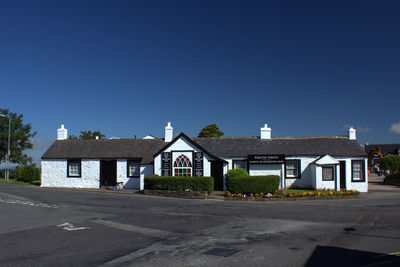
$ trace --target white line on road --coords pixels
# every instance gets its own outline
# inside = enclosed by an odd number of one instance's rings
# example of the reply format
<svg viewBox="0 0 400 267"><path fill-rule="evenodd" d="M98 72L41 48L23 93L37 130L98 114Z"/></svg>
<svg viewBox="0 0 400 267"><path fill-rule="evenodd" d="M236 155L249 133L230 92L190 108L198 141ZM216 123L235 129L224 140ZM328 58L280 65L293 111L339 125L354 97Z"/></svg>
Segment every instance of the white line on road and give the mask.
<svg viewBox="0 0 400 267"><path fill-rule="evenodd" d="M47 208L58 208L59 206L53 204L39 203L35 203L30 201L16 200L9 200L0 198L0 202L4 203L13 204L26 205L38 207Z"/></svg>
<svg viewBox="0 0 400 267"><path fill-rule="evenodd" d="M136 226L128 224L124 224L112 221L100 220L93 220L92 222L103 225L115 228L122 230L139 233L155 237L162 238L167 238L172 236L176 236L178 234L171 232L157 229L142 227Z"/></svg>
<svg viewBox="0 0 400 267"><path fill-rule="evenodd" d="M67 222L62 224L57 225L57 227L61 228L68 231L74 231L81 230L90 229L90 227L86 227L82 226L81 227L77 227L70 223Z"/></svg>

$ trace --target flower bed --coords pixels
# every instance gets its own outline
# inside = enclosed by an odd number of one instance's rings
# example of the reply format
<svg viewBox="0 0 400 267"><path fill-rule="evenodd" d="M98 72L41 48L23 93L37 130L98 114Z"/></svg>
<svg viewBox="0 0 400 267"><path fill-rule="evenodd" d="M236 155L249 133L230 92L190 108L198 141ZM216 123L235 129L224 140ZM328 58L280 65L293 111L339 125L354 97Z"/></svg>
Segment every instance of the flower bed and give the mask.
<svg viewBox="0 0 400 267"><path fill-rule="evenodd" d="M308 199L335 199L342 198L350 196L355 196L359 195L359 192L355 190L347 190L337 191L329 189L319 190L311 190L309 191L301 190L305 192L296 192L296 190L292 190L290 189L286 190L280 189L275 194L267 193L245 194L239 193L235 193L225 192L225 200L259 200L263 201L266 200L285 200Z"/></svg>

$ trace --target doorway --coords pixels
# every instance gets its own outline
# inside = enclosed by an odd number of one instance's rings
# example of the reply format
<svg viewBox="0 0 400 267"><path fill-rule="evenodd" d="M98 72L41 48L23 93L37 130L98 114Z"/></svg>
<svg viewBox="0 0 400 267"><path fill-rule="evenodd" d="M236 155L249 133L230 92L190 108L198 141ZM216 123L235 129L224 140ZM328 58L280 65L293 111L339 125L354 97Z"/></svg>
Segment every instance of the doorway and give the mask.
<svg viewBox="0 0 400 267"><path fill-rule="evenodd" d="M116 164L116 160L101 160L100 163L100 186L115 186L117 181L117 174L116 172L117 168Z"/></svg>
<svg viewBox="0 0 400 267"><path fill-rule="evenodd" d="M212 161L211 164L211 175L214 179L214 190L218 191L222 191L223 189L223 162L217 161Z"/></svg>
<svg viewBox="0 0 400 267"><path fill-rule="evenodd" d="M340 189L346 189L346 162L344 161L339 161L340 165Z"/></svg>

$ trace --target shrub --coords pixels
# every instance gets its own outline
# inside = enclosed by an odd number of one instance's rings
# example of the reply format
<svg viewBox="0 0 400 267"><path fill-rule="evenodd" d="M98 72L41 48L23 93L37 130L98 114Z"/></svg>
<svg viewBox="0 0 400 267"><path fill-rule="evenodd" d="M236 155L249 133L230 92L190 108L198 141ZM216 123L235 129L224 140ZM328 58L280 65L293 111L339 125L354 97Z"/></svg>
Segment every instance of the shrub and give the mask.
<svg viewBox="0 0 400 267"><path fill-rule="evenodd" d="M158 190L163 190L184 191L188 190L195 191L206 191L210 194L213 190L214 186L214 179L211 177L189 177L173 176L169 176L147 175L144 180L144 185L145 189Z"/></svg>
<svg viewBox="0 0 400 267"><path fill-rule="evenodd" d="M384 179L384 183L387 184L396 185L400 186L400 173L391 173L393 174L386 175L386 177Z"/></svg>
<svg viewBox="0 0 400 267"><path fill-rule="evenodd" d="M243 193L247 194L264 193L275 193L279 186L280 177L276 175L270 175L266 176L258 176L236 177L232 177L227 180L227 190L231 193Z"/></svg>
<svg viewBox="0 0 400 267"><path fill-rule="evenodd" d="M31 183L36 180L40 179L40 169L38 168L34 165L22 165L17 168L17 180L22 181L29 183Z"/></svg>
<svg viewBox="0 0 400 267"><path fill-rule="evenodd" d="M389 170L390 172L394 172L400 170L400 156L395 155L391 154L387 154L389 155L385 155L383 159L381 160L380 164L380 168L384 170Z"/></svg>
<svg viewBox="0 0 400 267"><path fill-rule="evenodd" d="M235 177L237 178L244 177L248 177L249 175L247 171L243 169L239 168L235 169L232 169L227 172L226 177L227 178L231 178Z"/></svg>

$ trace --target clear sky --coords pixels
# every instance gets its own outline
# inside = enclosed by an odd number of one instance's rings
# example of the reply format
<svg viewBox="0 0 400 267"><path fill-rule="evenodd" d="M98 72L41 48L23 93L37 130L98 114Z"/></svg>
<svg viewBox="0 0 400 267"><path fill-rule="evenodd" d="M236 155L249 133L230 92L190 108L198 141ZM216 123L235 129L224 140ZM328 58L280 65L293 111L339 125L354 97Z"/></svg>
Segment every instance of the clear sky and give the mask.
<svg viewBox="0 0 400 267"><path fill-rule="evenodd" d="M100 130L108 137L115 136L123 138L141 137L149 133L163 138L165 124L170 120L176 134L182 131L193 137L207 124L216 123L227 136L258 136L260 127L266 122L272 129L272 136L300 136L345 135L349 126L358 128L357 136L360 143L400 143L400 90L400 1L394 1L208 1L202 0L162 1L70 1L3 1L0 5L0 107L24 115L24 121L29 122L38 133L34 141L35 149L32 153L36 162L56 137L56 129L62 124L75 136L85 129Z"/></svg>

